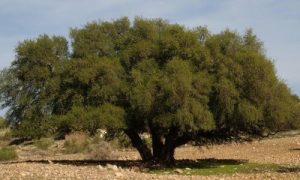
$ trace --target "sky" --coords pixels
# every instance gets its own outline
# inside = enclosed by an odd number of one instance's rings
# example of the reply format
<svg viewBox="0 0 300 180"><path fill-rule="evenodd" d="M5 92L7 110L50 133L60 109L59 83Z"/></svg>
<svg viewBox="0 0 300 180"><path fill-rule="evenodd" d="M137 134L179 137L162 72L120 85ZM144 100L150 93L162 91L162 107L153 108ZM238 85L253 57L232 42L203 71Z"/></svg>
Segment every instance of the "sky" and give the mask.
<svg viewBox="0 0 300 180"><path fill-rule="evenodd" d="M227 28L242 33L248 28L252 28L259 39L263 41L267 56L274 62L279 78L285 81L291 89L293 93L300 95L300 0L188 0L80 0L0 0L0 69L9 67L15 56L14 50L18 43L26 39L36 38L39 34L58 35L68 37L70 28L81 27L88 22L102 20L113 20L125 16L129 17L132 21L136 16L147 18L162 18L167 20L171 23L177 23L187 26L185 27L207 26L212 33L217 33ZM5 110L0 111L0 115L4 114Z"/></svg>

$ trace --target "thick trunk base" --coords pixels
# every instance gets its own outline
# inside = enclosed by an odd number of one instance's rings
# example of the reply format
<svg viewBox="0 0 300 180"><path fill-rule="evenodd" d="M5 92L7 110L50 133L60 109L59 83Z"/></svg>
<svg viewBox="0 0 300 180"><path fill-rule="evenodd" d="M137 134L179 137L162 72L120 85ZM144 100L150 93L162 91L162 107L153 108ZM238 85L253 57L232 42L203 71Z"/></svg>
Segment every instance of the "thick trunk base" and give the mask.
<svg viewBox="0 0 300 180"><path fill-rule="evenodd" d="M142 140L140 136L135 131L131 129L132 130L124 130L124 131L128 136L131 140L132 144L138 151L142 159L146 164L151 165L156 165L171 166L175 164L175 160L174 156L175 152L175 148L183 142L186 142L177 137L176 131L170 131L169 135L164 137L160 134L157 133L153 131L151 135L152 135L152 152L151 150Z"/></svg>

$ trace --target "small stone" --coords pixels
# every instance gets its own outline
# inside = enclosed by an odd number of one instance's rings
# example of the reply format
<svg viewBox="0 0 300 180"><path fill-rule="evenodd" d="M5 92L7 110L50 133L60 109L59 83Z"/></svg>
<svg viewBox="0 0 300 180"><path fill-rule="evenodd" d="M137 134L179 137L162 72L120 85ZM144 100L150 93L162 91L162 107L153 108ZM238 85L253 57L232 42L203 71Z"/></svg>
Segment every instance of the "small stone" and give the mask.
<svg viewBox="0 0 300 180"><path fill-rule="evenodd" d="M106 166L108 170L118 171L118 167L115 165L107 164Z"/></svg>
<svg viewBox="0 0 300 180"><path fill-rule="evenodd" d="M183 172L184 171L180 169L176 169L173 171L179 174L182 174Z"/></svg>
<svg viewBox="0 0 300 180"><path fill-rule="evenodd" d="M99 165L98 164L98 169L102 170L105 169L103 166Z"/></svg>
<svg viewBox="0 0 300 180"><path fill-rule="evenodd" d="M131 168L130 171L135 172L139 172L141 170L137 167L135 166Z"/></svg>
<svg viewBox="0 0 300 180"><path fill-rule="evenodd" d="M116 172L115 175L117 177L122 177L124 175L122 173L118 172Z"/></svg>
<svg viewBox="0 0 300 180"><path fill-rule="evenodd" d="M187 167L188 168L184 168L189 171L191 170L191 169Z"/></svg>
<svg viewBox="0 0 300 180"><path fill-rule="evenodd" d="M141 171L145 172L149 172L151 170L149 168L145 168Z"/></svg>
<svg viewBox="0 0 300 180"><path fill-rule="evenodd" d="M55 164L50 160L48 160L49 165L50 164Z"/></svg>

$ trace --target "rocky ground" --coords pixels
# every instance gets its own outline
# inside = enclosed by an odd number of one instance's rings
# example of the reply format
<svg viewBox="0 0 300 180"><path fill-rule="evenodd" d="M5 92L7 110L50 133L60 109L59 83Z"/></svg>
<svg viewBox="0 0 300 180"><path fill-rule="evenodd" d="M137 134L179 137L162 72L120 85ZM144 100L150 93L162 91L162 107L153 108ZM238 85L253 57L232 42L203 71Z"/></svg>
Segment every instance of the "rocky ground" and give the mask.
<svg viewBox="0 0 300 180"><path fill-rule="evenodd" d="M77 160L89 158L84 154L70 155L66 155L60 154L52 155L38 151L34 154L30 154L26 147L18 148L19 160L12 162L4 162L0 163L0 179L300 179L300 171L296 170L291 172L271 172L259 173L210 176L181 175L175 172L172 174L152 174L142 171L136 166L127 166L122 168L112 164L100 165L95 162L89 162L78 164L72 162ZM176 159L204 159L208 158L246 160L250 162L265 163L271 163L287 165L300 165L300 136L299 136L263 140L250 143L245 143L239 144L233 143L221 145L202 147L201 148L188 146L179 148L176 152ZM138 159L138 155L134 150L118 151L117 153L120 160L129 159ZM68 160L72 163L65 163L55 160ZM28 162L28 159L37 161L32 162Z"/></svg>
<svg viewBox="0 0 300 180"><path fill-rule="evenodd" d="M49 164L42 164L36 163L32 164L25 163L21 163L17 164L0 165L1 171L1 179L42 179L85 179L89 180L98 179L105 179L109 180L116 179L134 179L138 180L143 179L159 179L163 180L168 179L220 179L237 179L235 180L244 179L300 179L300 173L274 173L252 174L235 174L231 175L211 176L206 176L176 175L178 174L170 175L169 174L163 175L159 175L140 172L133 169L122 169L117 167L113 165L104 167L99 165L95 166L75 166L71 165Z"/></svg>
<svg viewBox="0 0 300 180"><path fill-rule="evenodd" d="M187 147L181 148L177 150L176 155L177 159L187 158L188 159L198 158L201 159L207 158L228 159L241 159L248 160L252 162L265 163L285 164L294 165L300 165L300 135L293 137L267 139L259 141L254 141L250 143L241 143L243 144L233 143L228 144L200 147L196 151L194 147Z"/></svg>

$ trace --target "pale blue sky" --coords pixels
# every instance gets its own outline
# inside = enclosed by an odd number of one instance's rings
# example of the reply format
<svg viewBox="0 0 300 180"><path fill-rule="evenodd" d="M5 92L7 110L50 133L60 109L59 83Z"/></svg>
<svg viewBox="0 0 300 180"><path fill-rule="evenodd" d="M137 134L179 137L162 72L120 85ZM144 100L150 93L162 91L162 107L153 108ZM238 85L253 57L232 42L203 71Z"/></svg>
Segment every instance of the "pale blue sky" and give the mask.
<svg viewBox="0 0 300 180"><path fill-rule="evenodd" d="M214 34L226 28L232 29L242 33L247 28L253 28L255 32L264 43L267 55L274 61L278 74L281 79L285 80L294 93L300 95L300 0L143 0L39 0L0 0L0 69L9 66L14 57L14 49L19 41L30 38L36 38L39 34L60 35L68 37L68 32L71 27L80 27L88 22L96 20L111 20L124 16L128 16L131 20L136 16L141 16L147 18L153 18L160 17L168 20L172 23L177 23L192 27L202 25L206 25ZM0 111L0 115L3 115L4 111Z"/></svg>

